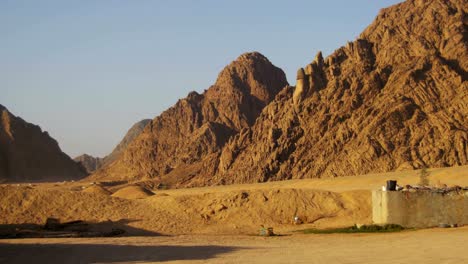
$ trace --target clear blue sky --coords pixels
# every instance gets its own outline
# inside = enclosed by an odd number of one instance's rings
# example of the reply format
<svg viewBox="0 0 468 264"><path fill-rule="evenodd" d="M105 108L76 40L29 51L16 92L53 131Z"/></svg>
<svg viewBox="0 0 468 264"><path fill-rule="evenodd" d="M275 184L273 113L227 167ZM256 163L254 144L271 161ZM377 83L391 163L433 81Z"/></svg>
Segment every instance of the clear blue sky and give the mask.
<svg viewBox="0 0 468 264"><path fill-rule="evenodd" d="M63 151L72 156L84 153L101 156L108 154L120 140L131 125L142 118L153 118L193 90L201 92L214 82L219 71L239 55L248 51L259 51L284 70L290 83L294 85L296 69L310 62L318 51L323 51L325 56L349 41L354 40L375 17L380 9L401 1L392 0L264 1L242 0L230 1L204 0L196 1L158 0L150 1L95 1L1 0L0 8L0 103L27 121L39 125L58 141Z"/></svg>

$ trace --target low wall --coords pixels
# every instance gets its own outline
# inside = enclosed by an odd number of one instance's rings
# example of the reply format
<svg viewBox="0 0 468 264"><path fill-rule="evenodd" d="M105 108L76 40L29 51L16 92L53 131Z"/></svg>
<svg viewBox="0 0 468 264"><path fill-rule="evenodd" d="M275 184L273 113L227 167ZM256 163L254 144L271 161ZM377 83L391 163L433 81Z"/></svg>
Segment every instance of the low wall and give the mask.
<svg viewBox="0 0 468 264"><path fill-rule="evenodd" d="M459 225L468 224L468 192L459 193L455 192L444 194L427 191L412 192L392 191L372 191L373 222L377 224L398 224L407 227L433 227L442 224L457 224Z"/></svg>

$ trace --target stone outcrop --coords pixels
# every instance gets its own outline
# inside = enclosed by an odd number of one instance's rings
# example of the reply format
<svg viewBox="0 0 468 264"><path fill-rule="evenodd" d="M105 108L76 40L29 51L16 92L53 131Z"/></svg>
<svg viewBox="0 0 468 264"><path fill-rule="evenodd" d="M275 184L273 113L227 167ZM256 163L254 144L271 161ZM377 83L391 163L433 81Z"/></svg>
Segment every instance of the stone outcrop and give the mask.
<svg viewBox="0 0 468 264"><path fill-rule="evenodd" d="M148 124L143 131L124 151L115 162L96 172L92 177L105 180L138 179L160 179L168 174L175 182L186 182L196 175L208 180L215 171L213 165L217 159L223 146L232 136L254 124L256 119L263 109L287 83L284 72L275 66L265 57L259 53L253 52L243 54L229 65L222 70L215 83L201 94L193 92L157 117Z"/></svg>
<svg viewBox="0 0 468 264"><path fill-rule="evenodd" d="M86 176L85 169L62 152L57 142L49 136L47 132L43 132L40 127L27 122L22 119L11 114L4 106L0 105L0 181L15 182L22 182L27 181L31 182L46 181L54 181L73 180L80 179Z"/></svg>
<svg viewBox="0 0 468 264"><path fill-rule="evenodd" d="M332 177L427 167L455 166L468 164L468 93L467 76L468 64L466 2L461 0L444 1L440 0L418 1L410 0L381 11L377 18L356 40L337 50L325 59L319 53L314 61L303 69L299 69L296 87L291 87L284 90L264 109L254 125L233 137L222 150L218 169L210 184L225 184L319 177Z"/></svg>

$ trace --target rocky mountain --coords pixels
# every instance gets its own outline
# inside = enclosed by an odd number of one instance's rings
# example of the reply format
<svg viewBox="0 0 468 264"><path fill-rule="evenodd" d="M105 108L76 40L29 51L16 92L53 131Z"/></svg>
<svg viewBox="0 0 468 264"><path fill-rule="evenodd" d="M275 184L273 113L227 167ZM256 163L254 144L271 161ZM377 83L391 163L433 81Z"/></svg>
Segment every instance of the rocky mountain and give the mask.
<svg viewBox="0 0 468 264"><path fill-rule="evenodd" d="M87 175L83 167L76 163L61 150L57 142L49 136L47 132L43 132L39 126L29 123L20 118L15 116L8 111L4 106L0 105L0 181L14 182L33 181L55 181L72 180L81 179Z"/></svg>
<svg viewBox="0 0 468 264"><path fill-rule="evenodd" d="M97 170L102 167L103 163L103 159L98 157L95 157L87 154L83 154L79 156L78 156L73 159L74 161L80 164L85 168L88 173L91 173Z"/></svg>
<svg viewBox="0 0 468 264"><path fill-rule="evenodd" d="M102 160L103 165L107 165L115 161L118 157L127 147L136 137L140 135L146 126L147 125L151 122L151 119L144 119L134 124L127 132L124 137L120 142L113 150L110 154L103 158Z"/></svg>
<svg viewBox="0 0 468 264"><path fill-rule="evenodd" d="M117 159L118 157L125 149L130 143L132 141L142 132L144 128L152 119L144 119L134 124L130 129L129 129L124 137L111 153L103 158L98 157L94 157L87 154L83 154L79 156L74 158L75 161L81 163L86 169L88 173L92 173L96 171L102 167L108 165Z"/></svg>
<svg viewBox="0 0 468 264"><path fill-rule="evenodd" d="M211 184L220 184L270 181L296 178L331 177L427 167L442 167L468 164L468 94L467 73L468 67L467 28L468 20L466 15L468 6L465 0L410 0L382 10L374 22L356 39L324 59L321 53L307 66L298 70L296 86L283 90L277 98L266 107L253 126L236 135L224 147ZM205 183L194 179L196 186Z"/></svg>
<svg viewBox="0 0 468 264"><path fill-rule="evenodd" d="M287 84L282 71L271 65L266 58L257 53L244 54L221 72L215 84L202 94L193 93L153 120L115 163L93 176L105 179L154 179L175 187L258 182L287 179L332 177L418 168L464 165L468 164L468 96L467 75L468 63L466 2L462 0L410 0L382 10L372 24L355 40L338 49L325 59L320 52L311 63L298 70L296 86L282 88Z"/></svg>
<svg viewBox="0 0 468 264"><path fill-rule="evenodd" d="M213 173L214 167L202 168L204 160L217 160L221 149L230 138L240 131L253 125L258 116L266 105L273 100L276 94L288 84L283 71L271 64L269 60L259 53L253 52L242 55L221 71L214 85L201 94L193 92L157 117L148 124L143 131L125 150L116 161L95 173L92 177L102 179L130 179L159 178L170 173L180 175L185 178L179 181L186 181L206 169Z"/></svg>

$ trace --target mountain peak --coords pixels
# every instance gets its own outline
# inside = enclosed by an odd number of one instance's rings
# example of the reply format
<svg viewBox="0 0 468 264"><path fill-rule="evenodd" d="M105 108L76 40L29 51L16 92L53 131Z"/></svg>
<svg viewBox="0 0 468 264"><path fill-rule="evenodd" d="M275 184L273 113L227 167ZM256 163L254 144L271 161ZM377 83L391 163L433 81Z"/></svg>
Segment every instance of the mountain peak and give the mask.
<svg viewBox="0 0 468 264"><path fill-rule="evenodd" d="M271 64L267 57L266 57L262 54L261 53L256 51L251 51L253 52L246 52L240 55L235 61L240 61L238 62L247 61L262 62L266 62Z"/></svg>
<svg viewBox="0 0 468 264"><path fill-rule="evenodd" d="M214 86L224 93L228 90L237 90L243 93L254 97L264 103L271 101L278 92L288 84L285 74L281 69L273 65L265 56L258 52L248 52L241 55L222 70L219 75ZM220 96L216 93L209 93L208 96L214 95L215 97Z"/></svg>
<svg viewBox="0 0 468 264"><path fill-rule="evenodd" d="M180 176L187 177L183 170L188 166L199 166L204 160L213 158L221 149L228 140L239 131L252 125L265 106L288 84L284 72L279 68L275 66L264 56L257 52L249 52L241 55L222 70L214 84L202 94L192 92L184 99L155 118L147 128L137 137L117 160L102 170L97 172L94 177L107 179L117 177L132 178L159 177L182 170L176 177Z"/></svg>

